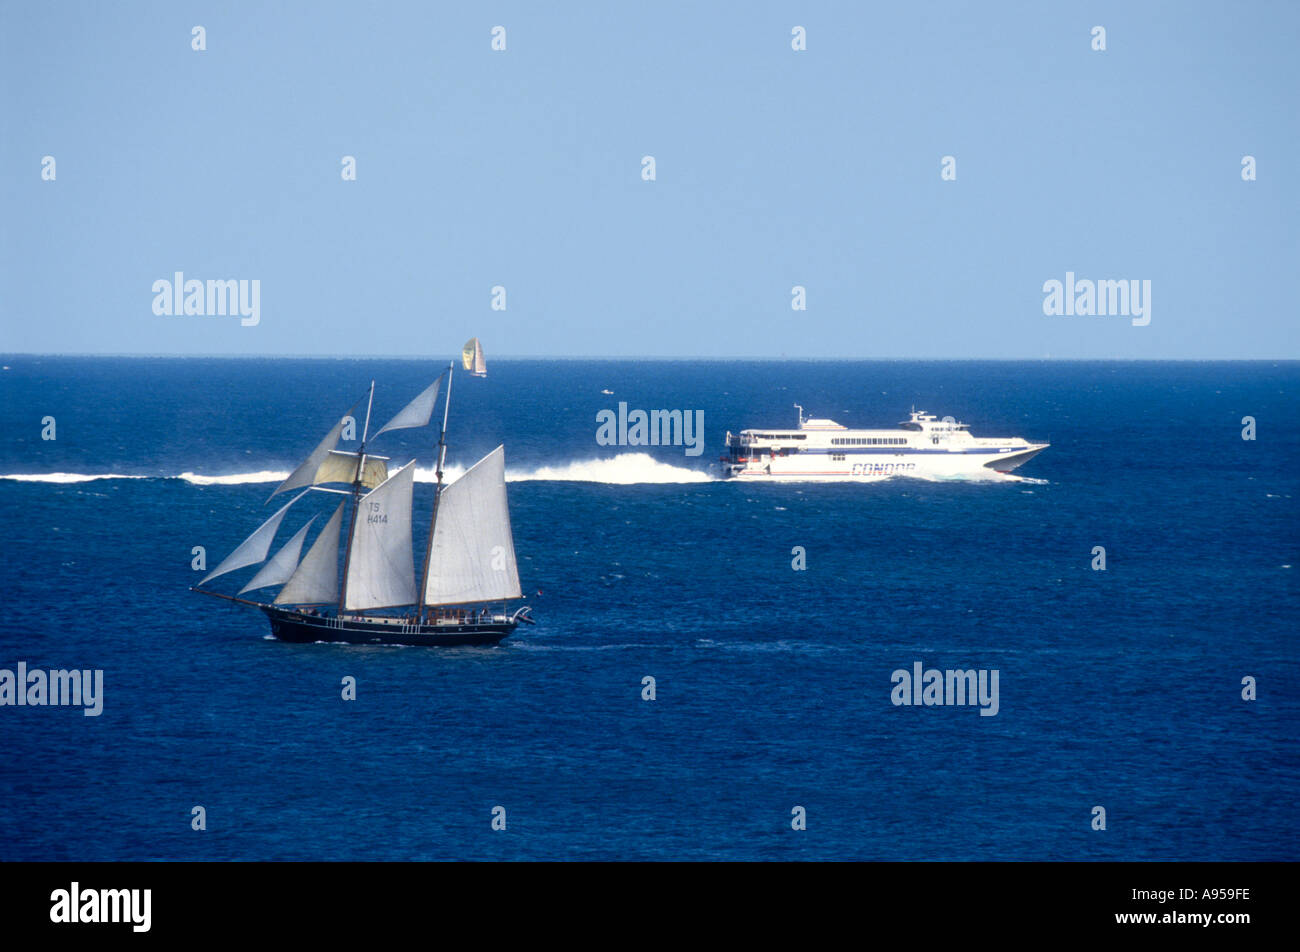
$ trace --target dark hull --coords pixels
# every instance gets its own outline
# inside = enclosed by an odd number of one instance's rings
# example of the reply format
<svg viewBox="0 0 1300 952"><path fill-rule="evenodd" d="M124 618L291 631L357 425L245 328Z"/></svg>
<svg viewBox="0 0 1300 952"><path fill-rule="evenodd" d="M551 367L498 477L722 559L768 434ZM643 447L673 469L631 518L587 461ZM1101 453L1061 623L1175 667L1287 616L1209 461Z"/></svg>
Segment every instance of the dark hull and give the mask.
<svg viewBox="0 0 1300 952"><path fill-rule="evenodd" d="M513 620L450 624L388 624L381 622L306 615L297 612L274 608L264 608L270 622L272 635L279 640L295 643L329 642L372 645L443 646L486 645L495 644L512 634L518 623Z"/></svg>

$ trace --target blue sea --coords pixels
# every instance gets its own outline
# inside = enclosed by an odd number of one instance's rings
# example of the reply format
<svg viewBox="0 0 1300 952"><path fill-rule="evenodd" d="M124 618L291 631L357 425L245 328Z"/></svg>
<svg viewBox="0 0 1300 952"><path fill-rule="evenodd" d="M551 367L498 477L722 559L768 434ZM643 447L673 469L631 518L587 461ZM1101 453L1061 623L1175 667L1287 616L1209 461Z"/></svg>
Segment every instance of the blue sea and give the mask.
<svg viewBox="0 0 1300 952"><path fill-rule="evenodd" d="M194 546L214 565L268 515L267 495L375 380L378 423L430 383L444 365L423 360L79 358L8 355L0 372L1 667L102 669L103 714L52 706L0 706L0 860L1183 860L1297 860L1300 566L1300 363L491 360L486 379L454 378L447 454L453 475L503 442L520 575L538 621L495 648L432 649L279 644L259 611L190 593ZM795 405L851 426L892 425L914 407L968 422L976 435L1050 439L1051 448L1008 477L946 482L900 477L872 484L736 485L712 473L727 430L795 425ZM706 450L598 445L596 413L627 406L704 411ZM895 706L892 672L924 668L998 670L999 713L982 717L977 706ZM437 434L435 428L388 433L371 449L429 469ZM331 498L311 496L289 513L280 541ZM433 486L417 481L417 526L427 521ZM233 594L252 569L211 583ZM207 829L192 830L193 807L204 807ZM342 699L343 678L356 678L356 700ZM804 547L806 571L792 569L794 547ZM1105 547L1106 570L1093 570L1095 546Z"/></svg>

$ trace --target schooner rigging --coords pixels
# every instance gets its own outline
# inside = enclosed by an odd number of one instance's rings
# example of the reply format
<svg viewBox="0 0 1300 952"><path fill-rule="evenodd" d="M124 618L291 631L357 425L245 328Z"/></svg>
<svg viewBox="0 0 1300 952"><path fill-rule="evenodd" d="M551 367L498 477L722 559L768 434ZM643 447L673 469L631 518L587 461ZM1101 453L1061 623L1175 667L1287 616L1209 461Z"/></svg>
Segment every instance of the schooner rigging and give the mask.
<svg viewBox="0 0 1300 952"><path fill-rule="evenodd" d="M510 613L505 603L522 597L506 495L503 446L498 446L451 484L443 486L447 428L453 365L371 437L369 431L375 384L369 387L361 439L355 452L336 448L360 401L343 415L306 459L272 493L267 502L283 493L299 490L192 590L262 609L269 617L273 635L284 640L442 645L494 643L508 636L520 622L533 623L527 605ZM415 572L412 526L415 460L389 471L390 458L367 452L367 445L387 431L427 426L445 380L446 387L436 459L434 500L418 579ZM317 516L313 516L268 560L271 545L290 508L312 491L343 496L304 556L300 554ZM235 597L204 588L211 579L259 563L263 566ZM464 368L478 377L485 374L482 350L475 337L465 346ZM242 597L245 592L282 586L269 604ZM346 540L339 569L340 536Z"/></svg>

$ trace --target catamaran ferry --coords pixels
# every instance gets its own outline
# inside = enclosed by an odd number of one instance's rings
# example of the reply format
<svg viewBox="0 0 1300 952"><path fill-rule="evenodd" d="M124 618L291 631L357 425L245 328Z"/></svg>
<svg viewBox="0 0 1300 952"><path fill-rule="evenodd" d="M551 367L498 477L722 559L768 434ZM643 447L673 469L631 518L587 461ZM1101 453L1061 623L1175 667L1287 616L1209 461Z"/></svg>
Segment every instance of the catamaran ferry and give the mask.
<svg viewBox="0 0 1300 952"><path fill-rule="evenodd" d="M1048 442L1031 442L1021 438L975 438L966 424L914 410L898 429L850 429L829 419L804 418L802 407L795 405L799 413L798 429L745 429L737 435L727 433L727 455L721 457L723 476L734 478L831 481L869 481L902 475L954 478L979 474L985 471L1010 472L1047 448Z"/></svg>

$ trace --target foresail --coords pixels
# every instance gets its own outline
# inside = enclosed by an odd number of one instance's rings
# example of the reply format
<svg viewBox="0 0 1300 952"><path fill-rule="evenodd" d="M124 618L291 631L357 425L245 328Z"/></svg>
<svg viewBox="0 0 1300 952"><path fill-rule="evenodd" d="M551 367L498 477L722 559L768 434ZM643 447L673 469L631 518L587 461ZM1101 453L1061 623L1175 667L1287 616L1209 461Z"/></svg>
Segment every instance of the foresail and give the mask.
<svg viewBox="0 0 1300 952"><path fill-rule="evenodd" d="M413 460L394 473L387 481L359 500L348 563L344 606L347 611L414 604L416 600L411 525L412 496L415 467Z"/></svg>
<svg viewBox="0 0 1300 952"><path fill-rule="evenodd" d="M386 431L404 428L422 427L428 424L434 408L444 374L439 376L431 386L427 388L376 433L375 438Z"/></svg>
<svg viewBox="0 0 1300 952"><path fill-rule="evenodd" d="M261 562L265 559L278 528L287 510L306 493L304 492L295 497L263 523L211 572L198 583L200 587L213 578L244 567Z"/></svg>
<svg viewBox="0 0 1300 952"><path fill-rule="evenodd" d="M297 566L303 543L309 529L316 517L314 515L271 559L266 562L249 583L237 593L241 595L247 592L284 583L290 578Z"/></svg>
<svg viewBox="0 0 1300 952"><path fill-rule="evenodd" d="M341 501L306 555L273 601L277 604L317 604L337 602L339 594L339 575L338 554L343 512L345 504Z"/></svg>
<svg viewBox="0 0 1300 952"><path fill-rule="evenodd" d="M512 537L504 476L504 449L499 446L476 464L459 479L444 489L440 497L425 594L425 603L437 605L522 597Z"/></svg>

